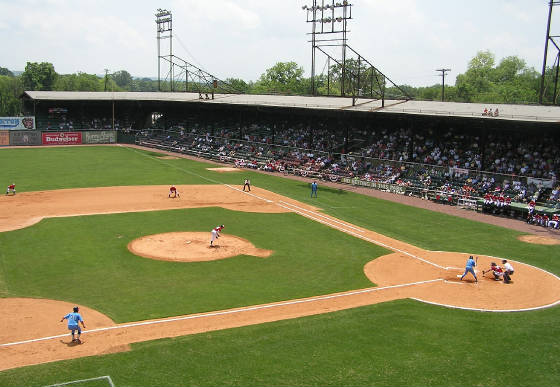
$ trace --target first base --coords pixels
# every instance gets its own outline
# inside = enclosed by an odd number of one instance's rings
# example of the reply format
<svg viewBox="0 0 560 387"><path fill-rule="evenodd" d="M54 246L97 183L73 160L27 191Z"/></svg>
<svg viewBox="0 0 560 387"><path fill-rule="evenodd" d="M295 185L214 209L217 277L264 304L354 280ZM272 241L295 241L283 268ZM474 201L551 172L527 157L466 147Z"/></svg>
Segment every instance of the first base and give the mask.
<svg viewBox="0 0 560 387"><path fill-rule="evenodd" d="M460 274L457 275L458 279L459 278L463 276Z"/></svg>

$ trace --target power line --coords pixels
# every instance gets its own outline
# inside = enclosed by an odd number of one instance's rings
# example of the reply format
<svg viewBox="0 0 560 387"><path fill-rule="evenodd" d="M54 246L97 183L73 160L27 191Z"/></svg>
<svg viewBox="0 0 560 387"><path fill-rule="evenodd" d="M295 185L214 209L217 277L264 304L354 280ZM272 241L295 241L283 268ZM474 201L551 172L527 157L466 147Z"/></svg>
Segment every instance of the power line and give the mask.
<svg viewBox="0 0 560 387"><path fill-rule="evenodd" d="M175 32L174 36L182 47L198 66L202 68L203 67L202 65L194 56L183 43L176 32Z"/></svg>

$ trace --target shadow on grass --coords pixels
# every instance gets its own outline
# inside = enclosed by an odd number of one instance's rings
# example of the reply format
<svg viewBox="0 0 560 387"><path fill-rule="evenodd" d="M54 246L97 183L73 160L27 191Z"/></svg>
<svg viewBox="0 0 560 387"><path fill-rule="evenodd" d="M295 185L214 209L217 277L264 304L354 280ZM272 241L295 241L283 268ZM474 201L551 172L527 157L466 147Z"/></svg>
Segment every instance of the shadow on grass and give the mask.
<svg viewBox="0 0 560 387"><path fill-rule="evenodd" d="M318 189L317 191L319 195L322 192L326 192L339 195L348 195L348 192L345 190L337 188L332 188L327 186L323 186L318 183ZM307 183L309 184L298 184L297 186L301 188L307 189L310 194L311 190L311 183Z"/></svg>

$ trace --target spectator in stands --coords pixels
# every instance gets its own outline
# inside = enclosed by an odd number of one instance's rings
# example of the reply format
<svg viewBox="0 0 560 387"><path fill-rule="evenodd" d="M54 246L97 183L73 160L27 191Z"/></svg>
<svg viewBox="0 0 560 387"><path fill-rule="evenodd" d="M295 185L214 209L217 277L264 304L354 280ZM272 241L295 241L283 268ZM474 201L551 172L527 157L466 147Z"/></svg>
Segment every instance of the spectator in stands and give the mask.
<svg viewBox="0 0 560 387"><path fill-rule="evenodd" d="M559 214L553 214L550 221L548 223L549 227L553 228L554 229L559 229L560 225L560 221Z"/></svg>

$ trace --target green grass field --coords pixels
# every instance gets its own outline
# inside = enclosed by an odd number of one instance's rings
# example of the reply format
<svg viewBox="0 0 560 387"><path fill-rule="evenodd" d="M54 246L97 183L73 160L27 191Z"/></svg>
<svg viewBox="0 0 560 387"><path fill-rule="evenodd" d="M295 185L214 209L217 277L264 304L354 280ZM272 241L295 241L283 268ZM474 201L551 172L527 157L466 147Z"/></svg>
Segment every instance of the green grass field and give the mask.
<svg viewBox="0 0 560 387"><path fill-rule="evenodd" d="M361 270L366 262L388 251L294 214L249 214L217 208L207 208L48 219L28 228L0 234L0 297L44 297L90 306L119 322L134 321L304 297L371 286ZM310 386L332 385L543 386L560 385L560 369L557 359L560 348L560 307L521 313L484 313L447 309L406 299L334 313L131 345L130 352L56 362L0 372L0 386L39 386L109 375L117 386L204 385L259 386L263 385ZM185 160L161 160L155 153L128 148L99 146L25 149L0 149L0 182L16 182L18 192L95 186L171 184L240 184L248 176L254 185L323 208L325 212L344 220L427 249L466 252L512 258L560 274L560 246L528 245L517 240L518 232L320 186L318 199L309 199L309 184L251 172L219 173L206 170L210 164ZM173 231L207 231L218 222L227 223L227 232L248 239L258 247L276 251L266 260L245 255L220 261L187 264L149 260L132 255L126 248L127 242L142 235ZM80 284L75 292L60 284L69 279ZM87 386L107 386L107 380L87 382Z"/></svg>

